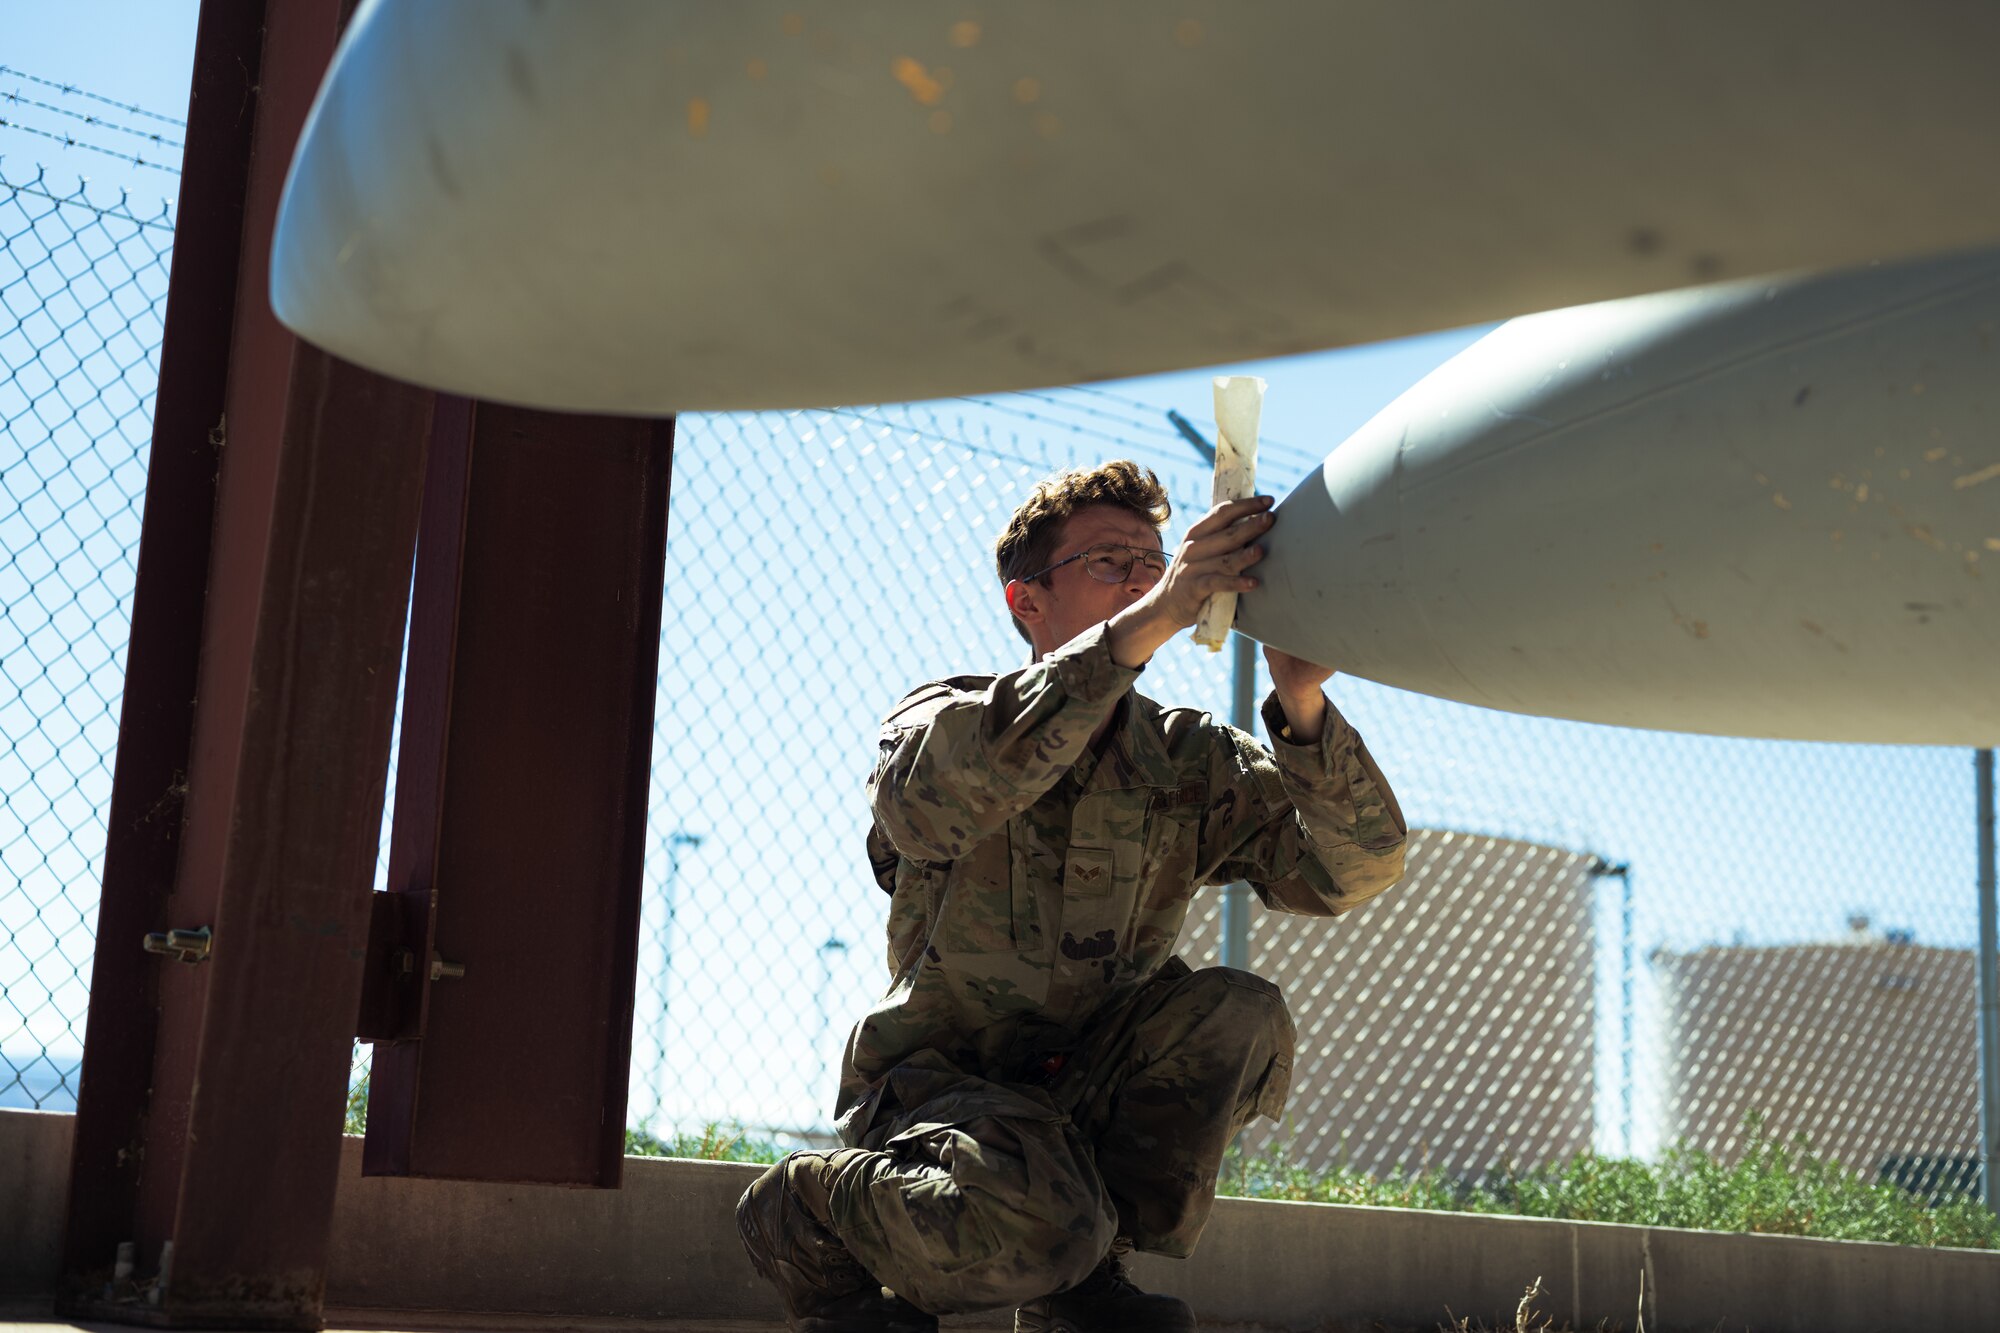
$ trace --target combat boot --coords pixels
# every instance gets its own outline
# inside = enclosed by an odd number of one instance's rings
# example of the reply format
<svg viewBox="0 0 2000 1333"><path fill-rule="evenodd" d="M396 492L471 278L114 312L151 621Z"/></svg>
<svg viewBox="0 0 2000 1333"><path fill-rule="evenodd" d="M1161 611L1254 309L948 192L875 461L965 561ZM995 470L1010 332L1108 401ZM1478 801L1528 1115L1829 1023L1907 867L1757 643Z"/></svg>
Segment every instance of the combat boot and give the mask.
<svg viewBox="0 0 2000 1333"><path fill-rule="evenodd" d="M1017 1308L1014 1333L1199 1333L1192 1307L1174 1297L1144 1292L1129 1280L1122 1258L1130 1249L1130 1241L1120 1238L1094 1271L1071 1290L1042 1298Z"/></svg>
<svg viewBox="0 0 2000 1333"><path fill-rule="evenodd" d="M798 1333L937 1333L937 1319L889 1292L847 1251L830 1227L830 1187L840 1168L857 1150L847 1149L836 1152L797 1152L767 1170L747 1190L736 1209L739 1232L755 1270L778 1290L789 1328Z"/></svg>

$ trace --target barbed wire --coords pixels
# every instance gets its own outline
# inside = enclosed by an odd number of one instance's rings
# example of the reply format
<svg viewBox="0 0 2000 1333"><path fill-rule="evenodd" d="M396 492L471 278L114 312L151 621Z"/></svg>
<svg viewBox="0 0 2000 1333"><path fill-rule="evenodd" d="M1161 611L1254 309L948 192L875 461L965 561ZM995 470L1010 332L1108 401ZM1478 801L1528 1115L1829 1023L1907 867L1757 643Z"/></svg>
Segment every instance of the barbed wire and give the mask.
<svg viewBox="0 0 2000 1333"><path fill-rule="evenodd" d="M1178 448L1183 441L1179 431L1159 423L1167 418L1163 407L1099 390L1088 384L1073 384L1067 388L1025 388L1011 394L1012 398L1026 398L1123 426L1128 430L1141 430L1172 442L1169 448ZM1322 455L1261 433L1257 435L1258 456L1266 456L1301 469L1319 467ZM1132 414L1125 416L1076 402L1076 397L1084 394L1132 404ZM972 402L986 402L986 398L972 398Z"/></svg>
<svg viewBox="0 0 2000 1333"><path fill-rule="evenodd" d="M1053 413L1037 411L1018 400L1024 399L1071 407L1045 394L1028 392L991 397L971 397L958 400L977 406L984 410L1030 422L1048 432L1063 434L1112 446L1123 454L1144 456L1144 461L1172 466L1184 465L1193 455L1192 450L1178 434L1170 429L1160 429L1156 438L1135 438L1131 432L1119 434L1069 420ZM1275 461L1289 461L1280 453ZM1317 465L1320 460L1313 457L1310 465ZM1260 451L1265 446L1260 438Z"/></svg>
<svg viewBox="0 0 2000 1333"><path fill-rule="evenodd" d="M55 90L63 95L80 97L144 117L186 129L187 121L83 89L75 84L50 79L10 66L0 65L0 76L12 76Z"/></svg>
<svg viewBox="0 0 2000 1333"><path fill-rule="evenodd" d="M160 133L126 125L92 114L73 110L26 97L17 92L0 92L0 100L10 104L29 106L90 125L142 138L165 147L181 150L185 147L183 142L168 138Z"/></svg>
<svg viewBox="0 0 2000 1333"><path fill-rule="evenodd" d="M135 154L130 154L78 139L72 135L55 133L0 117L0 129L10 129L33 135L56 142L66 148L81 148L121 160L142 167L161 171L178 177L181 173L181 168L151 161Z"/></svg>
<svg viewBox="0 0 2000 1333"><path fill-rule="evenodd" d="M1158 415L1162 409L1156 404L1150 404L1104 388L1100 385L1080 384L1064 388L1063 393L1100 398L1125 405L1143 419ZM1316 467L1324 460L1324 453L1260 435L1258 445L1260 453L1269 452L1287 456L1287 460L1306 468Z"/></svg>
<svg viewBox="0 0 2000 1333"><path fill-rule="evenodd" d="M930 444L949 444L971 454L1028 467L1044 466L1047 460L1021 451L1022 442L1016 437L1009 437L1015 451L996 447L989 443L976 443L956 437L934 426L927 428L908 421L893 423L884 420L882 409L836 408L817 409L785 414L789 418L829 417L854 422L888 434L901 433ZM703 414L718 417L728 414Z"/></svg>

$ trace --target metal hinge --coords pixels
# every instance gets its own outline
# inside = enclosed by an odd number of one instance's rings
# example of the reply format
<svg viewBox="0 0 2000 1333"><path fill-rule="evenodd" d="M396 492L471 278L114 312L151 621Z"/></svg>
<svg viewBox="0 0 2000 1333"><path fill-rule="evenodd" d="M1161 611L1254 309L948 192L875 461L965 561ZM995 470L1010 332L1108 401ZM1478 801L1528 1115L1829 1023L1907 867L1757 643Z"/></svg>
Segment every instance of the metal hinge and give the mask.
<svg viewBox="0 0 2000 1333"><path fill-rule="evenodd" d="M204 926L193 930L173 929L163 932L148 933L143 940L143 948L149 953L171 957L179 962L197 964L205 961L211 956L212 934L209 927Z"/></svg>

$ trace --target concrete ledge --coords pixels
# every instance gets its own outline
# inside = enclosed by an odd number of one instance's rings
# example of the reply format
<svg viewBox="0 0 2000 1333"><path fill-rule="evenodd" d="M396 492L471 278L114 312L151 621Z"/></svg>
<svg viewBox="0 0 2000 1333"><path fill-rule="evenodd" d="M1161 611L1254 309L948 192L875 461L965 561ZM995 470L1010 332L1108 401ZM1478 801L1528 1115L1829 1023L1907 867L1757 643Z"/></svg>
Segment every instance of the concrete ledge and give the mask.
<svg viewBox="0 0 2000 1333"><path fill-rule="evenodd" d="M1397 1325L1433 1330L1450 1312L1508 1326L1521 1290L1538 1276L1548 1294L1538 1308L1583 1330L1602 1320L1632 1328L1643 1271L1649 1333L1712 1333L1718 1326L1764 1333L1875 1333L1993 1328L2000 1308L2000 1253L1340 1206L1221 1199L1199 1254L1185 1263L1140 1256L1133 1269L1141 1282L1188 1298L1210 1326L1292 1333ZM542 1317L521 1326L580 1326L609 1317L690 1326L768 1325L779 1317L775 1300L750 1269L737 1241L732 1208L758 1168L734 1164L633 1159L617 1192L360 1177L360 1142L349 1139L337 1199L328 1298L347 1326L420 1327L419 1311L493 1312ZM56 1274L70 1136L69 1116L0 1110L0 1297L27 1297L52 1290ZM1006 1327L1000 1317L970 1325Z"/></svg>

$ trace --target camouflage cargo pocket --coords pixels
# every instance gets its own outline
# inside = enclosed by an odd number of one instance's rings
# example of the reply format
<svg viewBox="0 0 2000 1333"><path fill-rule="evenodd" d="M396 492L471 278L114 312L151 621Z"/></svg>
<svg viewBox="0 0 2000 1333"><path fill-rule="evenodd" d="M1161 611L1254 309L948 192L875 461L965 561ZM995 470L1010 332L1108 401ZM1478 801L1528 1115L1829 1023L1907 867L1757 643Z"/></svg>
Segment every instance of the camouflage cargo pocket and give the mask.
<svg viewBox="0 0 2000 1333"><path fill-rule="evenodd" d="M951 866L942 902L936 944L941 952L963 954L1014 952L1025 946L1016 933L1028 912L1016 903L1017 884L1009 848L1010 832L1005 829L981 841Z"/></svg>

